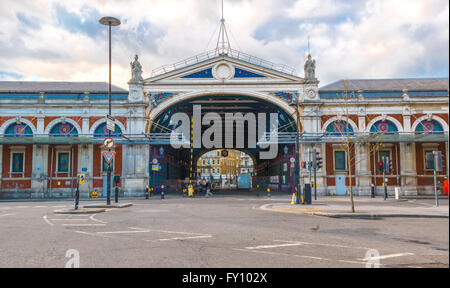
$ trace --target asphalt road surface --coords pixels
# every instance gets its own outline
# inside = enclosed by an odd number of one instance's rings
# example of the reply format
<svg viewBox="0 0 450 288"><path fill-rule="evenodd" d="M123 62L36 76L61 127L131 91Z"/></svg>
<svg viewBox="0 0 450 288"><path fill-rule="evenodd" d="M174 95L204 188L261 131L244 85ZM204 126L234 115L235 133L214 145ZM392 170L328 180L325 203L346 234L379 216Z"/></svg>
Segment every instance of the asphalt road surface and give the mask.
<svg viewBox="0 0 450 288"><path fill-rule="evenodd" d="M260 199L253 197L219 197L215 198L189 199L175 198L125 201L135 204L131 208L118 209L95 215L54 215L53 210L72 207L72 202L0 202L0 267L64 267L74 259L74 251L79 254L79 267L129 267L226 268L331 267L346 267L365 268L368 262L376 261L382 267L449 267L449 219L384 219L378 220L334 219L311 216L265 211L258 208L264 204L290 201L290 197L267 199Z"/></svg>

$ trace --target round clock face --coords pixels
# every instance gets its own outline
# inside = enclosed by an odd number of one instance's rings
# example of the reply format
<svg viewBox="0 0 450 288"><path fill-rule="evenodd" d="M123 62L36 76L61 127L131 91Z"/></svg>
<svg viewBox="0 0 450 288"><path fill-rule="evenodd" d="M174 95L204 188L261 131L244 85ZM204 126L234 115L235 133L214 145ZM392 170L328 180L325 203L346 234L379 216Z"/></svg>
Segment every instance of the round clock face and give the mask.
<svg viewBox="0 0 450 288"><path fill-rule="evenodd" d="M228 157L228 151L227 150L223 150L222 153L222 157Z"/></svg>
<svg viewBox="0 0 450 288"><path fill-rule="evenodd" d="M307 90L307 96L312 99L315 98L316 94L316 92L314 90L310 89L311 90Z"/></svg>

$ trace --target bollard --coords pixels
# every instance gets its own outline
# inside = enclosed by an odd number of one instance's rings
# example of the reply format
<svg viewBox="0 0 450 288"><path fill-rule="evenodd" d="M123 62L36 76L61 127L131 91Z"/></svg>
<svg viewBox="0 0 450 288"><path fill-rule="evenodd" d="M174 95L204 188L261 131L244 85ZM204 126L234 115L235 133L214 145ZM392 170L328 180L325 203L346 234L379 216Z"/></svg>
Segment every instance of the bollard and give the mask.
<svg viewBox="0 0 450 288"><path fill-rule="evenodd" d="M371 198L375 198L375 186L372 182L371 187Z"/></svg>
<svg viewBox="0 0 450 288"><path fill-rule="evenodd" d="M296 193L293 193L291 203L291 205L295 205L296 203Z"/></svg>

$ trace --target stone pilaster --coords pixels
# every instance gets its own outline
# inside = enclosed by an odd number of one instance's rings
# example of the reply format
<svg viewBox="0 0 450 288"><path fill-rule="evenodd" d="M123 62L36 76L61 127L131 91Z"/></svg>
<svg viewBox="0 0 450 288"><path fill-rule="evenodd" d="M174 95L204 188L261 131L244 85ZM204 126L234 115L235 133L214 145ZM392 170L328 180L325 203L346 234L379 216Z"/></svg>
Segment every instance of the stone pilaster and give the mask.
<svg viewBox="0 0 450 288"><path fill-rule="evenodd" d="M48 145L33 145L33 152L31 184L31 188L35 193L35 197L40 198L44 198L44 193L47 189L47 183L46 178L47 180L48 163L47 158L48 160Z"/></svg>
<svg viewBox="0 0 450 288"><path fill-rule="evenodd" d="M83 197L89 197L90 187L90 182L92 182L92 177L93 173L92 169L88 169L91 163L91 159L89 153L89 146L93 146L91 145L78 145L78 162L77 164L78 168L77 175L80 174L85 174L87 180L85 185L80 186L80 196ZM87 171L82 171L85 170Z"/></svg>
<svg viewBox="0 0 450 288"><path fill-rule="evenodd" d="M356 144L355 149L355 170L357 179L356 180L356 184L358 187L360 197L361 196L366 196L370 195L371 191L371 173L370 168L369 149L369 145L365 144Z"/></svg>
<svg viewBox="0 0 450 288"><path fill-rule="evenodd" d="M416 166L415 143L400 143L400 150L401 172L401 184L402 194L407 196L412 195L418 195L417 184L417 173Z"/></svg>

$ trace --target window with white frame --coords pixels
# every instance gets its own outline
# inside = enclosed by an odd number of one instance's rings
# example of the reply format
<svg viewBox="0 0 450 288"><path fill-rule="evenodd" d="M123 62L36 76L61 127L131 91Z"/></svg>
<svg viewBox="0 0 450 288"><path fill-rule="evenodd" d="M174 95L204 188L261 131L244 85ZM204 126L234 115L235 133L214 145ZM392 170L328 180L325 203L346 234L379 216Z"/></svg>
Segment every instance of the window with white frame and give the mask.
<svg viewBox="0 0 450 288"><path fill-rule="evenodd" d="M11 170L10 168L11 173L24 173L25 154L24 152L12 152L11 155Z"/></svg>
<svg viewBox="0 0 450 288"><path fill-rule="evenodd" d="M69 173L70 163L70 152L57 152L57 160L56 158L57 166L57 170L56 168L57 173Z"/></svg>
<svg viewBox="0 0 450 288"><path fill-rule="evenodd" d="M341 151L338 150L334 151L334 167L335 171L346 171L347 169L346 157L346 153L345 151Z"/></svg>

